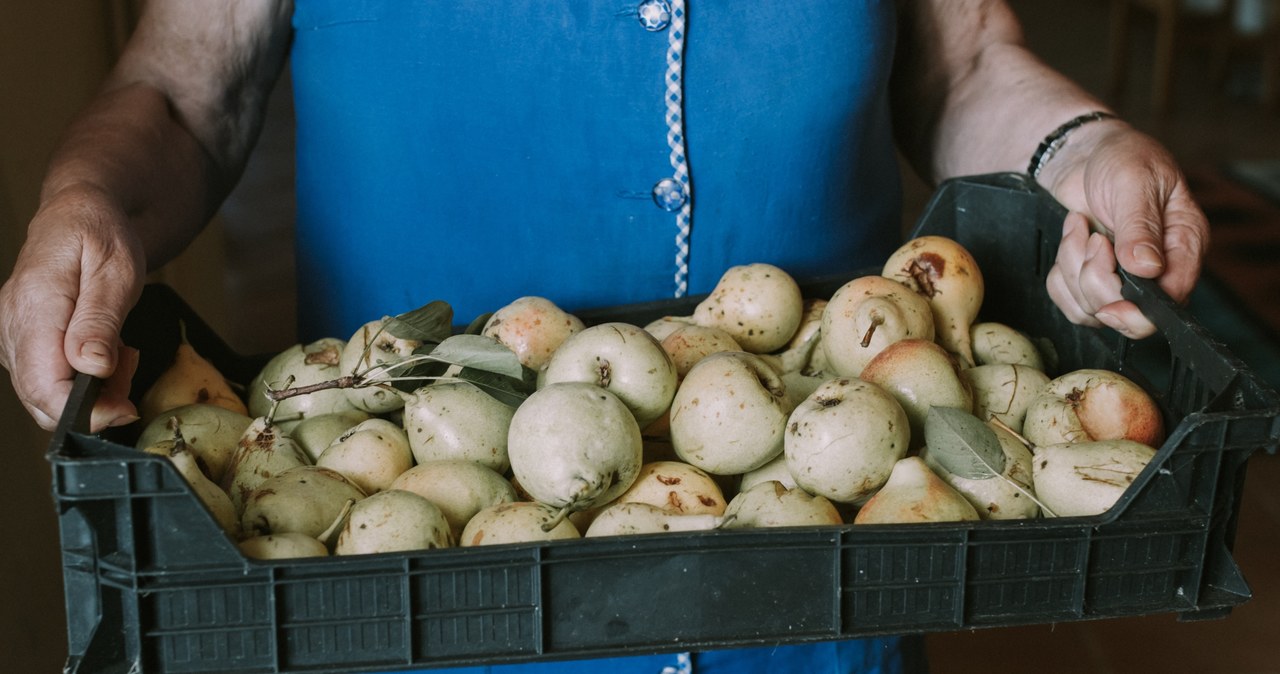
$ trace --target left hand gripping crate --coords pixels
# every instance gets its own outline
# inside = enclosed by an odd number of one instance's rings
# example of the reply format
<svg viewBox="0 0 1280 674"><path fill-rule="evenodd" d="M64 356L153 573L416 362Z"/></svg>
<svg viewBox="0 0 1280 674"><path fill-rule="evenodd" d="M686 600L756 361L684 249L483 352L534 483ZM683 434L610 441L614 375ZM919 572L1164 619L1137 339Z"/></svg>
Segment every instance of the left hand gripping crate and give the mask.
<svg viewBox="0 0 1280 674"><path fill-rule="evenodd" d="M1062 372L1086 366L1117 370L1140 383L1161 402L1170 434L1157 455L1113 509L1099 516L1018 521L826 527L698 532L331 558L263 562L244 558L167 461L133 450L127 431L100 436L84 434L96 382L79 378L48 454L60 527L68 614L69 672L257 673L373 671L778 644L1164 613L1220 618L1251 595L1231 555L1248 456L1261 449L1274 453L1280 433L1277 395L1147 280L1126 278L1124 291L1160 329L1163 336L1137 342L1067 322L1045 294L1044 279L1053 262L1064 210L1024 176L1008 174L957 179L940 186L916 232L950 235L975 254L988 284L982 319L1000 321L1055 342ZM192 344L234 380L248 381L264 361L232 353L169 289L149 286L126 326L125 340L143 351L135 389L142 390L170 362L182 321ZM659 316L690 314L695 298L582 313L587 321L630 320L642 325ZM847 276L806 285L811 296L829 296Z"/></svg>

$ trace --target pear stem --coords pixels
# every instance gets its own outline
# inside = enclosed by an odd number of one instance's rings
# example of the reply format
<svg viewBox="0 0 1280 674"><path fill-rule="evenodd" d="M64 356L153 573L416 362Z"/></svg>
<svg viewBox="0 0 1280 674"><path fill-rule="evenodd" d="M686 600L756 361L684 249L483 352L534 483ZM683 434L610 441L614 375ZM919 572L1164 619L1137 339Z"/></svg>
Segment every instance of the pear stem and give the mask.
<svg viewBox="0 0 1280 674"><path fill-rule="evenodd" d="M293 397L336 388L355 388L363 381L363 377L356 375L349 375L333 379L297 387L291 387L279 389L268 389L265 395L277 404L286 399Z"/></svg>
<svg viewBox="0 0 1280 674"><path fill-rule="evenodd" d="M571 505L566 505L557 510L556 514L548 521L542 524L541 527L542 531L549 532L558 526L563 522L572 509Z"/></svg>
<svg viewBox="0 0 1280 674"><path fill-rule="evenodd" d="M871 320L871 323L864 335L860 343L863 348L868 348L872 339L874 333L877 327L881 325L885 322L883 317L879 315L874 315Z"/></svg>

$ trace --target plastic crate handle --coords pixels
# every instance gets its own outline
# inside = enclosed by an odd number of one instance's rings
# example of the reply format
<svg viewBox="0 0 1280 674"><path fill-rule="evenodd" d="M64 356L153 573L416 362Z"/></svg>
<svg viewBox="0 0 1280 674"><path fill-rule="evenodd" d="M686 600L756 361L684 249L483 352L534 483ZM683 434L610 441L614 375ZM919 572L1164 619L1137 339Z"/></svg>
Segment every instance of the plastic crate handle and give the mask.
<svg viewBox="0 0 1280 674"><path fill-rule="evenodd" d="M100 378L84 373L77 373L69 396L54 432L47 455L74 456L78 455L76 443L65 441L71 433L85 434L90 434L90 427L92 411L99 395L104 381Z"/></svg>

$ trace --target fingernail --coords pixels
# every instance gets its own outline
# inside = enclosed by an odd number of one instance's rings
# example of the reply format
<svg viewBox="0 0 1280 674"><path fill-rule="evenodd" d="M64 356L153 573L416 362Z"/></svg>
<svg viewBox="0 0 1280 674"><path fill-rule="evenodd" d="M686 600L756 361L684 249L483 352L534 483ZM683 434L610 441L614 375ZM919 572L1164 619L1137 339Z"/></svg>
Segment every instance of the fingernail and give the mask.
<svg viewBox="0 0 1280 674"><path fill-rule="evenodd" d="M1126 327L1124 325L1115 315L1105 312L1099 312L1095 314L1095 318L1107 326L1119 332L1125 332Z"/></svg>
<svg viewBox="0 0 1280 674"><path fill-rule="evenodd" d="M126 414L113 419L107 423L107 427L120 427L128 425L140 419L140 417L136 415Z"/></svg>
<svg viewBox="0 0 1280 674"><path fill-rule="evenodd" d="M1163 260L1160 252L1155 246L1145 243L1135 247L1134 252L1134 257L1137 263L1148 267L1157 268L1163 268Z"/></svg>
<svg viewBox="0 0 1280 674"><path fill-rule="evenodd" d="M104 368L110 368L112 365L112 352L106 344L97 340L92 340L84 343L80 350L80 357L94 364Z"/></svg>

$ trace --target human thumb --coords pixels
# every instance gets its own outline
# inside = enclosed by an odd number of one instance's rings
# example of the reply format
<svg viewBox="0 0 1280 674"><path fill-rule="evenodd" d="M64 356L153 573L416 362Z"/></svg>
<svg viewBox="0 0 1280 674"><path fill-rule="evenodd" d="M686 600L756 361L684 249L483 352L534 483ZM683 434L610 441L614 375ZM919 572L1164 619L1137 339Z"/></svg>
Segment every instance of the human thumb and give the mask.
<svg viewBox="0 0 1280 674"><path fill-rule="evenodd" d="M68 362L75 370L106 379L113 373L117 365L120 332L125 318L140 295L140 289L119 278L107 279L89 277L82 279L81 290L67 328L64 343L65 354Z"/></svg>
<svg viewBox="0 0 1280 674"><path fill-rule="evenodd" d="M1114 248L1117 261L1122 268L1138 277L1151 278L1159 277L1164 271L1166 265L1163 241L1163 230L1161 214L1163 209L1143 200L1134 204L1117 222L1111 223L1114 236Z"/></svg>

